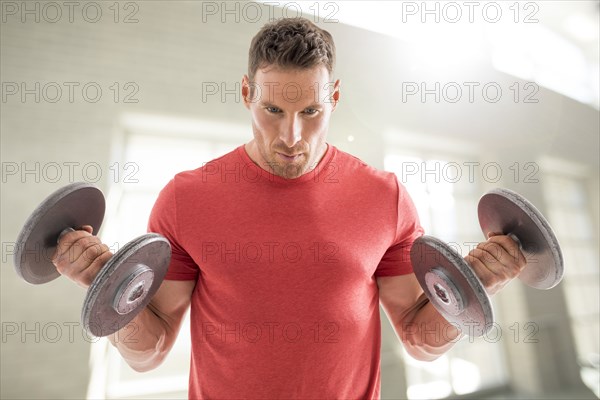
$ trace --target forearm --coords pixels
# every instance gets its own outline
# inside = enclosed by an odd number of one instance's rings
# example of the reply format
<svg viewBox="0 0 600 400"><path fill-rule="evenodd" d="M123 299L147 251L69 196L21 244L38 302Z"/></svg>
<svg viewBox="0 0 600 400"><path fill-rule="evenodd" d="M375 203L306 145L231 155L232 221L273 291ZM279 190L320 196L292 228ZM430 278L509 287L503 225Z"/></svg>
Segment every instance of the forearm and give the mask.
<svg viewBox="0 0 600 400"><path fill-rule="evenodd" d="M151 370L161 364L174 344L178 333L190 304L191 295L195 286L195 281L191 280L187 281L164 280L159 289L145 309L140 313L125 327L108 339L119 351L128 364L135 370L139 372Z"/></svg>
<svg viewBox="0 0 600 400"><path fill-rule="evenodd" d="M118 350L130 367L139 372L143 372L156 368L164 359L170 348L169 331L168 324L159 317L159 315L150 303L147 307L128 324L120 330L109 336L108 339Z"/></svg>
<svg viewBox="0 0 600 400"><path fill-rule="evenodd" d="M436 359L445 353L459 341L464 334L458 329L443 318L441 314L436 310L424 294L419 299L413 308L411 308L401 320L396 323L394 327L398 335L402 341L408 353L414 358L425 361L431 361Z"/></svg>

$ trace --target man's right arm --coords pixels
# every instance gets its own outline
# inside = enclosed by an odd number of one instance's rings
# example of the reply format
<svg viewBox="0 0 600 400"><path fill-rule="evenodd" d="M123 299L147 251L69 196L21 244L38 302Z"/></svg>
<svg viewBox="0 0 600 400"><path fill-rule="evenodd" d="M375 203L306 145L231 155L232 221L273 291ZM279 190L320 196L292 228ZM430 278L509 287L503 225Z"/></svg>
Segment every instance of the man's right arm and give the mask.
<svg viewBox="0 0 600 400"><path fill-rule="evenodd" d="M127 326L108 337L111 342L119 351L130 367L139 372L144 372L155 368L160 365L174 344L190 301L196 282L188 280L184 281L164 280L156 293L147 307L130 322Z"/></svg>
<svg viewBox="0 0 600 400"><path fill-rule="evenodd" d="M149 304L126 326L108 337L111 342L119 351L128 364L135 370L140 372L150 370L157 367L164 359L174 344L186 311L190 304L195 284L193 280L180 281L164 280ZM65 234L59 241L53 262L59 272L81 286L87 289L100 270L112 255L107 245L103 244L98 237L92 235L92 228L85 225L82 229Z"/></svg>

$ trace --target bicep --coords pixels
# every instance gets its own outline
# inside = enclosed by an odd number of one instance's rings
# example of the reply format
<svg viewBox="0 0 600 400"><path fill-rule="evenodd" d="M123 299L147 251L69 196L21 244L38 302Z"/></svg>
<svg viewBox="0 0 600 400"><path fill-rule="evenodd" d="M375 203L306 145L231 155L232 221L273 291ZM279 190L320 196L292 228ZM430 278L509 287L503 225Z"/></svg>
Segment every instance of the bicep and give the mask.
<svg viewBox="0 0 600 400"><path fill-rule="evenodd" d="M135 370L139 372L148 371L158 366L164 359L174 344L186 311L189 306L196 281L180 281L164 280L149 303L135 318L132 323L138 326L136 330L138 336L135 341L120 340L117 334L110 336L111 343L117 347L128 364Z"/></svg>
<svg viewBox="0 0 600 400"><path fill-rule="evenodd" d="M161 284L158 290L149 304L150 310L166 324L166 326L176 333L191 302L191 296L196 284L195 280L169 280L165 279Z"/></svg>
<svg viewBox="0 0 600 400"><path fill-rule="evenodd" d="M448 325L438 312L432 307L427 307L430 303L419 284L414 273L407 275L377 278L377 282L380 289L380 301L398 337L402 342L406 351L415 359L425 361L433 361L446 352L457 342L453 340L461 334L452 325ZM430 335L429 332L439 332L440 323L444 324L442 328L444 333L441 338L437 335Z"/></svg>
<svg viewBox="0 0 600 400"><path fill-rule="evenodd" d="M393 276L389 276L377 277L377 284L379 288L379 299L382 306L393 325L400 322L415 306L423 292L413 272L405 275Z"/></svg>

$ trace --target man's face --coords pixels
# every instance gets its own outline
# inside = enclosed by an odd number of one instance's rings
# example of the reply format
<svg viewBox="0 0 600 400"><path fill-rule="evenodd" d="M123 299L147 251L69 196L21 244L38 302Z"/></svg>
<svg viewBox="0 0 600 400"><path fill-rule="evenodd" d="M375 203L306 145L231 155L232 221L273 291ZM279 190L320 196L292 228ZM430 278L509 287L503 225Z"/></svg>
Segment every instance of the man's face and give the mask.
<svg viewBox="0 0 600 400"><path fill-rule="evenodd" d="M242 93L245 104L251 113L254 139L246 147L250 158L261 167L279 176L290 179L298 177L316 167L326 150L326 137L330 118L339 98L339 80L334 84L329 82L329 73L323 65L310 69L282 69L272 66L256 71L254 82L250 83L246 74L242 82Z"/></svg>

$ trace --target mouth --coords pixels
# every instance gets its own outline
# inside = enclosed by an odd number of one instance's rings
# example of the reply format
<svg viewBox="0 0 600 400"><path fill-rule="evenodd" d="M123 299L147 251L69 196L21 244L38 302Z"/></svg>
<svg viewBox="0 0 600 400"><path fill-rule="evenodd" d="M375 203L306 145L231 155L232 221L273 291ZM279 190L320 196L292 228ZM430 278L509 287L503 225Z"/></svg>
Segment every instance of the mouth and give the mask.
<svg viewBox="0 0 600 400"><path fill-rule="evenodd" d="M298 159L302 156L302 153L301 153L290 155L283 153L277 152L277 154L282 161L291 162L295 161Z"/></svg>

